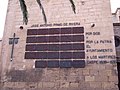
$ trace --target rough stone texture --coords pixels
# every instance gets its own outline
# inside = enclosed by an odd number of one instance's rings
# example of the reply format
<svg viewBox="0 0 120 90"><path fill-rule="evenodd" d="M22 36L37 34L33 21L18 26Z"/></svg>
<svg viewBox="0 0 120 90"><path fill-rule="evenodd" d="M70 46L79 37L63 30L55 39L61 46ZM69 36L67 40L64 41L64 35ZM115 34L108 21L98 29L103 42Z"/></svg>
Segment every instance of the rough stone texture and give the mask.
<svg viewBox="0 0 120 90"><path fill-rule="evenodd" d="M116 64L88 64L87 61L100 60L114 60L116 54L114 44L114 37L110 8L110 1L108 0L84 0L86 1L79 0L75 0L76 10L76 14L73 13L69 0L45 0L41 1L45 9L48 22L48 24L63 23L67 23L70 25L66 26L60 26L44 27L46 26L40 27L31 27L32 25L39 24L44 24L44 22L42 14L39 7L35 1L33 0L26 0L26 4L28 9L29 15L29 20L28 25L23 25L22 17L22 13L19 4L19 0L9 0L7 15L6 19L4 35L3 37L2 56L1 61L2 59L2 75L2 79L1 81L3 90L57 90L110 90L112 87L112 90L117 90L116 83L117 85L117 76L114 72L114 67L116 67ZM27 29L32 28L32 29L37 28L35 29L42 28L61 28L63 27L84 27L85 42L85 52L86 56L85 58L86 64L85 68L49 68L35 69L35 60L33 59L24 59L25 50L27 33ZM13 61L10 61L11 49L11 45L8 44L8 42L9 38L13 37L13 33L16 33L16 37L19 37L18 44L15 44L14 52L13 57ZM112 52L88 52L86 51L90 49L112 49ZM95 42L100 40L111 40L111 43L100 43L96 44ZM98 58L98 56L103 56L106 55L110 56L111 57ZM80 25L74 25L72 24L76 22L80 22ZM95 23L95 27L91 27L91 23ZM94 43L87 43L87 41L91 41L92 39ZM97 32L101 34L99 35L93 35ZM91 35L87 35L87 33L93 33ZM23 26L22 30L18 27ZM88 48L87 45L90 45L91 48ZM111 56L112 54L113 56L112 58Z"/></svg>

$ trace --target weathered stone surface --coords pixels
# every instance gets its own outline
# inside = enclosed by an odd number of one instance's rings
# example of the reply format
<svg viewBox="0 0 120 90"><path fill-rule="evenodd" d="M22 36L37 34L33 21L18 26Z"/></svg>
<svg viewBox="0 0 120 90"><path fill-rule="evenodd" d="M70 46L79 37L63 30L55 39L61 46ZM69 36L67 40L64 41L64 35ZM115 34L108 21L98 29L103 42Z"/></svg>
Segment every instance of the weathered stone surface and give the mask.
<svg viewBox="0 0 120 90"><path fill-rule="evenodd" d="M7 81L16 82L36 82L41 81L42 77L42 72L43 74L42 69L36 70L32 69L34 70L26 70L28 71L24 70L11 70L11 71L6 73L6 76L10 78L11 79Z"/></svg>
<svg viewBox="0 0 120 90"><path fill-rule="evenodd" d="M4 90L63 90L104 90L117 89L115 84L117 84L117 76L114 72L114 67L116 67L116 64L112 65L113 64L88 63L88 61L92 61L96 60L98 61L107 60L107 61L115 59L116 55L114 44L114 36L110 9L109 0L83 0L85 1L78 0L74 0L76 11L76 15L72 10L71 4L69 0L41 0L47 19L47 24L44 24L43 15L39 6L35 0L24 0L27 6L29 17L29 21L27 25L23 25L23 19L19 2L19 0L9 0L8 9L3 40L2 45L1 60L3 61L0 69L2 69L2 81ZM71 65L70 68L45 68L47 67L41 69L35 68L35 60L42 61L54 60L60 61L64 61L85 60L84 68L73 68ZM10 46L7 40L13 36L13 33L16 33L16 37L19 37L19 40L17 44L15 44L13 56L13 60L10 62L11 56L11 44ZM30 53L25 59L25 50ZM99 50L99 52L95 49L111 49L109 50ZM110 43L105 43L106 40L110 41ZM28 47L28 44L32 46L32 48ZM23 26L22 31L19 27ZM94 23L94 27L90 26ZM47 31L52 29L52 32ZM34 48L34 44L36 48ZM34 52L34 54L30 52ZM57 29L57 31L54 30ZM92 41L92 43L89 42Z"/></svg>
<svg viewBox="0 0 120 90"><path fill-rule="evenodd" d="M85 80L86 82L90 82L95 81L95 76L85 76Z"/></svg>

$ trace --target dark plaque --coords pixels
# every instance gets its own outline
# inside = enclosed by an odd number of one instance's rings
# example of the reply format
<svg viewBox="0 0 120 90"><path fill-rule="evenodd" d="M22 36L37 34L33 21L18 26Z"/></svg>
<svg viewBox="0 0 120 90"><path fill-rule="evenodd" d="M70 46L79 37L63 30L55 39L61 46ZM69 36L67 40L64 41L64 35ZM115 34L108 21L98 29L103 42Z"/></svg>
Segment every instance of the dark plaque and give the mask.
<svg viewBox="0 0 120 90"><path fill-rule="evenodd" d="M37 31L37 35L48 35L49 31L48 29L38 29Z"/></svg>
<svg viewBox="0 0 120 90"><path fill-rule="evenodd" d="M49 35L54 34L60 34L60 28L50 28L49 31Z"/></svg>
<svg viewBox="0 0 120 90"><path fill-rule="evenodd" d="M33 52L37 54L36 55L35 59L47 59L47 52Z"/></svg>
<svg viewBox="0 0 120 90"><path fill-rule="evenodd" d="M73 59L85 59L85 52L73 52Z"/></svg>
<svg viewBox="0 0 120 90"><path fill-rule="evenodd" d="M36 59L36 53L32 52L25 52L25 59Z"/></svg>
<svg viewBox="0 0 120 90"><path fill-rule="evenodd" d="M72 50L72 44L61 44L60 46L60 50L64 51L68 50Z"/></svg>
<svg viewBox="0 0 120 90"><path fill-rule="evenodd" d="M64 61L60 61L60 68L71 68L72 66L72 61L70 60L66 60Z"/></svg>
<svg viewBox="0 0 120 90"><path fill-rule="evenodd" d="M48 44L36 44L36 51L44 51L48 50Z"/></svg>
<svg viewBox="0 0 120 90"><path fill-rule="evenodd" d="M50 59L59 59L59 52L48 52L47 54L47 58Z"/></svg>
<svg viewBox="0 0 120 90"><path fill-rule="evenodd" d="M53 28L35 29L28 29L27 32L27 36L26 41L27 45L26 46L25 59L37 59L46 60L47 66L45 67L52 68L59 68L57 67L64 68L70 68L72 67L77 68L81 68L85 66L85 61L80 59L85 59L85 54L84 49L85 51L84 38L84 28L82 27L65 27L63 28ZM44 62L36 61L36 65L41 65L41 63L45 63ZM74 59L78 59L78 62L77 60L71 61ZM39 64L37 64L38 62ZM39 66L41 67L43 66Z"/></svg>
<svg viewBox="0 0 120 90"><path fill-rule="evenodd" d="M59 68L59 61L55 60L51 60L53 61L48 61L47 63L47 67L50 68Z"/></svg>
<svg viewBox="0 0 120 90"><path fill-rule="evenodd" d="M35 68L46 68L47 66L47 62L45 61L35 61Z"/></svg>
<svg viewBox="0 0 120 90"><path fill-rule="evenodd" d="M85 66L85 60L73 60L72 64L73 68L84 68Z"/></svg>
<svg viewBox="0 0 120 90"><path fill-rule="evenodd" d="M48 38L49 42L59 42L59 36L49 36Z"/></svg>
<svg viewBox="0 0 120 90"><path fill-rule="evenodd" d="M27 31L27 35L37 35L37 29L28 29Z"/></svg>
<svg viewBox="0 0 120 90"><path fill-rule="evenodd" d="M36 43L37 41L36 37L27 37L26 42L27 43Z"/></svg>
<svg viewBox="0 0 120 90"><path fill-rule="evenodd" d="M59 46L61 45L57 44L49 44L48 47L48 51L59 51Z"/></svg>
<svg viewBox="0 0 120 90"><path fill-rule="evenodd" d="M32 44L28 45L26 45L26 51L36 51L36 45Z"/></svg>
<svg viewBox="0 0 120 90"><path fill-rule="evenodd" d="M60 59L72 59L72 52L61 52L60 55Z"/></svg>
<svg viewBox="0 0 120 90"><path fill-rule="evenodd" d="M84 50L84 43L76 43L72 45L72 50Z"/></svg>
<svg viewBox="0 0 120 90"><path fill-rule="evenodd" d="M84 35L73 35L72 42L80 42L84 41Z"/></svg>
<svg viewBox="0 0 120 90"><path fill-rule="evenodd" d="M73 27L73 33L72 31L73 34L84 33L84 28L82 27Z"/></svg>
<svg viewBox="0 0 120 90"><path fill-rule="evenodd" d="M72 28L61 28L61 34L72 34Z"/></svg>
<svg viewBox="0 0 120 90"><path fill-rule="evenodd" d="M42 36L40 37L36 37L37 40L36 43L47 43L48 41L48 37L46 36Z"/></svg>
<svg viewBox="0 0 120 90"><path fill-rule="evenodd" d="M66 36L61 36L60 42L72 42L72 36L70 35L64 35Z"/></svg>

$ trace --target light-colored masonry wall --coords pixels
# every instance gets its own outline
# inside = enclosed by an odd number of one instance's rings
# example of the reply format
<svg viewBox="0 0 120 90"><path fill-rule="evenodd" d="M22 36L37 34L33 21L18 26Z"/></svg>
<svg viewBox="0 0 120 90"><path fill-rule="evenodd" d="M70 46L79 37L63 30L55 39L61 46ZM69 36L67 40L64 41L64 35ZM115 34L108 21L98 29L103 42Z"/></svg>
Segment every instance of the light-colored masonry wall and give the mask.
<svg viewBox="0 0 120 90"><path fill-rule="evenodd" d="M2 40L0 38L0 67L1 65L1 50L2 44ZM1 68L0 70L0 80L1 78Z"/></svg>
<svg viewBox="0 0 120 90"><path fill-rule="evenodd" d="M74 2L76 6L76 14L73 13L69 0L41 0L46 13L48 24L63 23L68 23L68 27L84 27L85 33L84 31L85 39L85 55L86 55L85 59L86 63L85 68L71 68L67 69L53 68L55 69L50 68L36 69L34 67L35 63L34 60L30 59L24 59L25 47L26 43L27 31L28 28L44 28L67 27L65 26L42 27L30 27L37 24L42 25L40 24L44 24L42 13L38 5L35 1L36 0L25 0L28 10L28 14L29 20L28 25L23 25L22 17L22 13L19 4L19 0L9 0L7 15L6 20L6 24L3 38L2 55L2 76L1 83L2 85L1 90L118 90L117 83L118 83L117 76L116 68L116 64L112 62L112 61L116 60L114 41L114 35L113 30L112 19L110 9L110 1L108 0L74 0ZM13 56L13 60L11 63L10 58L12 45L9 45L9 38L13 37L13 33L16 33L16 37L19 37L18 44L15 44L14 52ZM104 63L102 64L97 61L105 61L103 60L108 61L110 62L106 64ZM91 23L95 23L95 27L91 28ZM69 23L80 23L80 26L79 24L69 25ZM18 28L22 25L24 27L22 30ZM105 49L100 52L99 52L100 49Z"/></svg>

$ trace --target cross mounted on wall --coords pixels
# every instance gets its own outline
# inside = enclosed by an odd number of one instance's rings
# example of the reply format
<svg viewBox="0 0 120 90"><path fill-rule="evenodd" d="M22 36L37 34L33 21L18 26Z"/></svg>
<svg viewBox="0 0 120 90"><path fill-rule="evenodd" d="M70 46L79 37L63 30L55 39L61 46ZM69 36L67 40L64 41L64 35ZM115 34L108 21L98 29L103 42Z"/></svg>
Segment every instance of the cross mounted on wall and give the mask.
<svg viewBox="0 0 120 90"><path fill-rule="evenodd" d="M12 38L9 38L9 45L13 45L12 46L11 52L10 61L13 61L13 55L15 43L16 45L18 43L18 39L20 38L16 37L16 34L14 33Z"/></svg>

